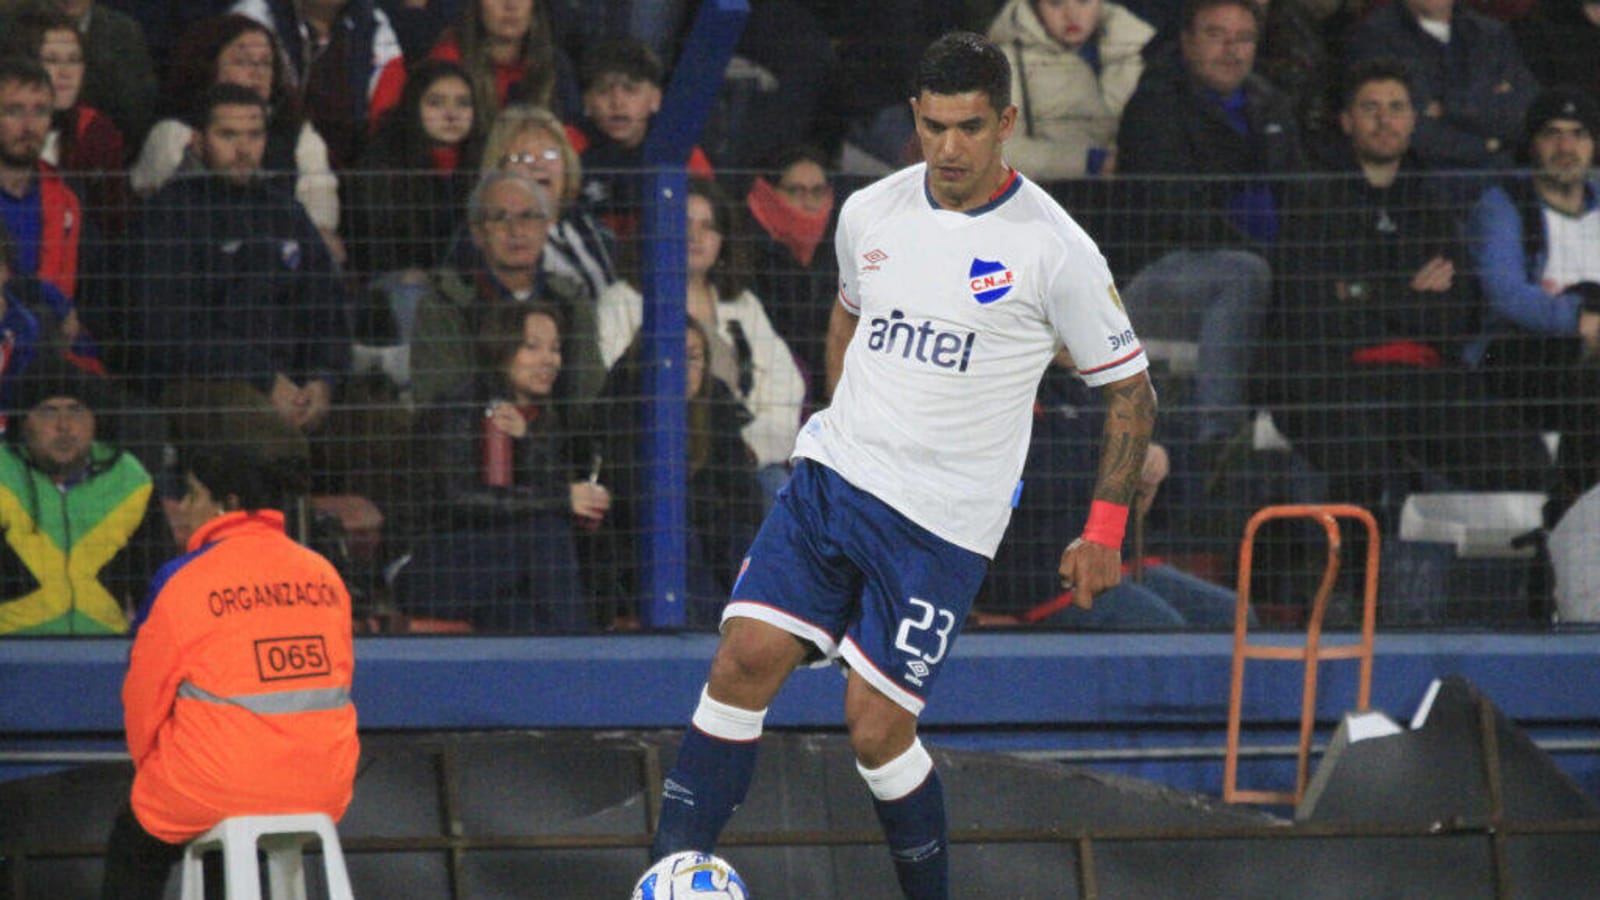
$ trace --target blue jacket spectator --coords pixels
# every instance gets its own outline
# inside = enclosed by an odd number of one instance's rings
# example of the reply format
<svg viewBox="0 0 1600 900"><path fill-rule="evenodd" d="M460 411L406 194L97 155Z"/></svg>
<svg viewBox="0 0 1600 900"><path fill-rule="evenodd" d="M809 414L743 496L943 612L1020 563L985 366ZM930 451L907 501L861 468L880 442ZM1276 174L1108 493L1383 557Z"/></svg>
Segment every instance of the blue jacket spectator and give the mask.
<svg viewBox="0 0 1600 900"><path fill-rule="evenodd" d="M1594 401L1600 391L1600 255L1600 184L1590 174L1595 161L1595 135L1600 132L1600 105L1576 88L1555 88L1540 95L1528 109L1524 158L1534 167L1531 175L1519 174L1486 191L1472 213L1468 228L1480 281L1488 303L1484 336L1468 347L1468 360L1484 367L1498 396L1519 406L1537 427L1560 432L1558 483L1545 510L1546 526L1554 526L1562 512L1600 478L1600 417L1595 416Z"/></svg>

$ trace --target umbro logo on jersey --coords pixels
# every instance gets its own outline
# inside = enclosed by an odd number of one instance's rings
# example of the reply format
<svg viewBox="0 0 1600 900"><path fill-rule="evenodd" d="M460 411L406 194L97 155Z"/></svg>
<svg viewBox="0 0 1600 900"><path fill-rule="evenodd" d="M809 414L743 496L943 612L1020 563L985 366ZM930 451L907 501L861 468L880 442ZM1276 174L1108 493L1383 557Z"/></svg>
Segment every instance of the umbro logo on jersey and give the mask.
<svg viewBox="0 0 1600 900"><path fill-rule="evenodd" d="M880 270L880 264L888 259L888 254L880 249L875 249L864 254L862 258L865 263L864 270L875 271Z"/></svg>
<svg viewBox="0 0 1600 900"><path fill-rule="evenodd" d="M982 305L992 303L1006 296L1012 289L1015 277L1013 271L1003 263L975 258L969 269L969 287L975 300Z"/></svg>

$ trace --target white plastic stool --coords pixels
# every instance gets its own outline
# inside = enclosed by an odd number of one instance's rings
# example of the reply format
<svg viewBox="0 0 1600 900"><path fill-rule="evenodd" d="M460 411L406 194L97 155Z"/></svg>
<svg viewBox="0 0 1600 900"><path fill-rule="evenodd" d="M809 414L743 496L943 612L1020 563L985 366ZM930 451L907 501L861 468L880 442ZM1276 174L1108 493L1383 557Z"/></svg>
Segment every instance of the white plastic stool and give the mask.
<svg viewBox="0 0 1600 900"><path fill-rule="evenodd" d="M182 866L181 900L203 900L205 892L202 859L207 849L222 849L227 900L261 900L257 849L266 853L271 900L306 900L303 858L305 844L320 840L328 889L331 900L354 900L337 832L331 817L321 813L281 815L241 816L226 819L187 845Z"/></svg>

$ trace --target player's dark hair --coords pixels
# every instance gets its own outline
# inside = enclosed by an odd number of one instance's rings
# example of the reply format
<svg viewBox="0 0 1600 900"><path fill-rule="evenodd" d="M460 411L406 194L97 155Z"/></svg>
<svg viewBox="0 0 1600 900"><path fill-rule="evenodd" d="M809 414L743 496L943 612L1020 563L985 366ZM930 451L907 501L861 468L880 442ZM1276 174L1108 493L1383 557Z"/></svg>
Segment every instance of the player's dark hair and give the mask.
<svg viewBox="0 0 1600 900"><path fill-rule="evenodd" d="M1187 0L1183 8L1182 17L1182 31L1193 34L1196 21L1201 14L1213 8L1229 6L1236 6L1248 12L1252 17L1259 33L1264 27L1265 14L1260 5L1252 0Z"/></svg>
<svg viewBox="0 0 1600 900"><path fill-rule="evenodd" d="M926 92L943 95L955 95L976 91L984 93L997 113L1009 106L1011 94L1011 71L1009 63L1001 50L981 35L965 31L951 31L935 40L924 53L916 70L914 96Z"/></svg>
<svg viewBox="0 0 1600 900"><path fill-rule="evenodd" d="M230 83L218 83L210 86L201 94L191 114L192 118L188 124L197 131L204 132L209 128L217 109L222 106L251 106L261 110L264 124L270 116L270 108L266 100L250 88Z"/></svg>
<svg viewBox="0 0 1600 900"><path fill-rule="evenodd" d="M242 510L285 509L291 499L305 493L309 486L309 466L305 459L293 456L270 456L253 445L229 445L209 445L186 448L180 455L181 468L209 490L213 498L220 504L230 495L236 497Z"/></svg>
<svg viewBox="0 0 1600 900"><path fill-rule="evenodd" d="M1410 93L1410 85L1408 79L1408 69L1402 61L1391 57L1378 57L1358 61L1346 69L1342 86L1342 109L1349 110L1359 92L1368 84L1376 82L1391 81L1397 82L1406 87L1409 99Z"/></svg>
<svg viewBox="0 0 1600 900"><path fill-rule="evenodd" d="M53 84L47 71L37 59L36 52L34 57L11 54L0 56L0 84L10 83L33 87L40 87L53 91Z"/></svg>

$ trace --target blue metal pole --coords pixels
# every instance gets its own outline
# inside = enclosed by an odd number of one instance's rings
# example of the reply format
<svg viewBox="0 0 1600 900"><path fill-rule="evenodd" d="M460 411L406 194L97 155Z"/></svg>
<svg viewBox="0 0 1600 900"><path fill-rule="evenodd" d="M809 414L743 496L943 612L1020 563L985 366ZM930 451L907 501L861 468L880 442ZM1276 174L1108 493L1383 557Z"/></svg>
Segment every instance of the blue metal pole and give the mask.
<svg viewBox="0 0 1600 900"><path fill-rule="evenodd" d="M645 141L641 260L643 387L646 398L643 508L647 511L639 549L643 569L641 615L645 626L670 627L685 624L688 543L684 352L686 317L686 163L715 102L726 69L750 10L746 0L716 0L703 4L666 89L663 105Z"/></svg>

